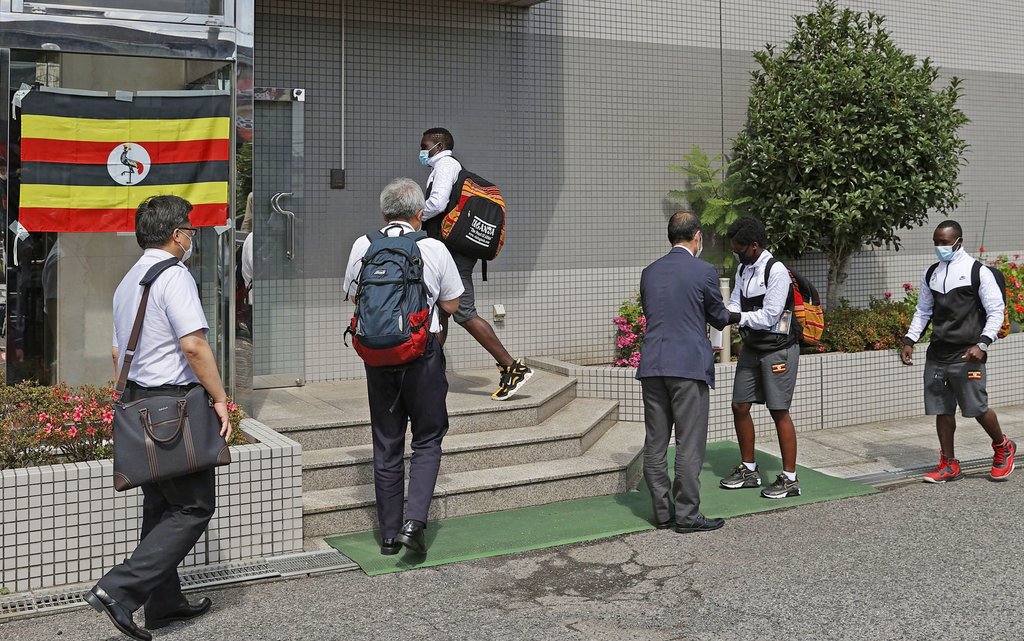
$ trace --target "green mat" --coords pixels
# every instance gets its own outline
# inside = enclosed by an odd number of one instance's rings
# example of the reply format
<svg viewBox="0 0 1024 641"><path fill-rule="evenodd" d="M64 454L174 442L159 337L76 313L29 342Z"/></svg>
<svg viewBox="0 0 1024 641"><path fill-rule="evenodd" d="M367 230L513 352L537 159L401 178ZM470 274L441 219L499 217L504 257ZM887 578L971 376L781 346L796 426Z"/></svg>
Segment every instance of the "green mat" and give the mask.
<svg viewBox="0 0 1024 641"><path fill-rule="evenodd" d="M638 491L606 496L592 497L539 506L447 519L431 523L426 533L428 549L425 557L408 552L392 556L380 556L378 539L373 531L326 538L327 542L360 565L367 575L375 575L538 549L652 529L653 515L648 491L642 483ZM762 499L757 490L722 490L717 482L732 471L738 459L738 449L735 443L717 442L709 444L701 474L702 488L701 511L709 517L730 517L874 493L873 487L829 476L804 467L797 467L803 496L779 500ZM776 457L758 451L757 459L765 482L771 482L781 470L781 461ZM671 467L672 455L670 450L668 459Z"/></svg>

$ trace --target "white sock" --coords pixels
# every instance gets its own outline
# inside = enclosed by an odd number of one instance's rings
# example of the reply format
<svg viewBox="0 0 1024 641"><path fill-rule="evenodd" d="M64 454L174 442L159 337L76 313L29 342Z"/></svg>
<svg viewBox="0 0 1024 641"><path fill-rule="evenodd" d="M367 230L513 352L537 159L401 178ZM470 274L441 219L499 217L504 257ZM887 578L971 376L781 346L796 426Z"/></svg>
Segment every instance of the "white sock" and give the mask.
<svg viewBox="0 0 1024 641"><path fill-rule="evenodd" d="M757 467L756 462L749 462L743 461L743 465L750 471L755 471Z"/></svg>
<svg viewBox="0 0 1024 641"><path fill-rule="evenodd" d="M789 481L796 481L797 479L797 474L794 472L783 471L783 473Z"/></svg>

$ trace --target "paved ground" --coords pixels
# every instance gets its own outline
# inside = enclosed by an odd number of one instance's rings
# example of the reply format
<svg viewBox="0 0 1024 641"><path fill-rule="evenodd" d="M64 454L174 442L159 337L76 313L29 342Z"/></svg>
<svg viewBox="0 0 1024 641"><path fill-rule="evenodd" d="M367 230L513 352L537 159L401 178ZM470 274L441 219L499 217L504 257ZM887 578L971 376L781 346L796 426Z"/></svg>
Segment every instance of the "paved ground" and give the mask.
<svg viewBox="0 0 1024 641"><path fill-rule="evenodd" d="M734 519L718 532L686 536L659 530L592 543L370 578L358 572L214 590L215 610L197 621L161 631L155 638L180 641L337 639L380 640L402 639L658 641L700 639L1024 639L1020 608L1024 584L1024 511L1020 510L1024 474L1020 469L1008 482L996 485L978 474L946 487L914 483L891 487L882 494ZM119 638L105 620L90 610L79 611L0 625L0 639L23 641L66 639L86 641Z"/></svg>

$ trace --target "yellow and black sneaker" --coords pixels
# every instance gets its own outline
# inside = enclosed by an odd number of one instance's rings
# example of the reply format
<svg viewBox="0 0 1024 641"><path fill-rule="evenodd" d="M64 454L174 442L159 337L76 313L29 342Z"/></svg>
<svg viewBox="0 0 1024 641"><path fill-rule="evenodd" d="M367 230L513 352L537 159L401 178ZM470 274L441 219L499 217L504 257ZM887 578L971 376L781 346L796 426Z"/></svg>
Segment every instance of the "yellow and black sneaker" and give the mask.
<svg viewBox="0 0 1024 641"><path fill-rule="evenodd" d="M502 401L510 399L533 375L533 371L520 360L515 360L509 367L501 367L499 364L500 377L498 389L491 395L492 399Z"/></svg>

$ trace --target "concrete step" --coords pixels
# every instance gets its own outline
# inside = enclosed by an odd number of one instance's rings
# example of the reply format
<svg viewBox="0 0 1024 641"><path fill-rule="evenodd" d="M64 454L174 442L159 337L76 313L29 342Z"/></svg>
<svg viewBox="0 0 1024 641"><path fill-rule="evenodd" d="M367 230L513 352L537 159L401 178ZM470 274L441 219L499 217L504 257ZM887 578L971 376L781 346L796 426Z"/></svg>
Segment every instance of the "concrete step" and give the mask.
<svg viewBox="0 0 1024 641"><path fill-rule="evenodd" d="M301 444L305 453L320 449L350 447L371 443L365 379L308 385L301 387L253 391L253 415L260 421ZM494 401L490 396L497 384L496 369L448 372L449 390L447 401L451 435L485 432L540 424L576 397L576 379L538 370L516 396L507 401Z"/></svg>
<svg viewBox="0 0 1024 641"><path fill-rule="evenodd" d="M498 430L449 435L444 440L441 473L454 473L580 456L617 421L617 402L598 399L575 399L539 425ZM303 492L373 483L372 445L366 445L303 451ZM406 464L412 451L407 447Z"/></svg>
<svg viewBox="0 0 1024 641"><path fill-rule="evenodd" d="M538 505L579 498L623 492L635 487L642 470L643 424L617 422L581 456L481 470L447 473L439 475L431 508L430 519L437 519ZM355 486L304 492L304 536L311 537L374 529L377 525L372 483Z"/></svg>

